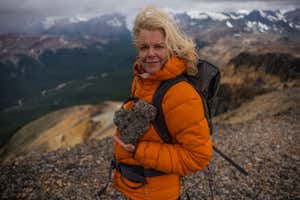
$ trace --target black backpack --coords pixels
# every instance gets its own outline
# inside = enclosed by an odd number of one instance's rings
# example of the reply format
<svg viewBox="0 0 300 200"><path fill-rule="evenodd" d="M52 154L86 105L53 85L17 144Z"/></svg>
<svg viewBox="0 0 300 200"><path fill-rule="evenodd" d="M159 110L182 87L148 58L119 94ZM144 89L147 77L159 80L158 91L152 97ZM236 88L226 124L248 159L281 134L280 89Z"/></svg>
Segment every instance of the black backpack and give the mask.
<svg viewBox="0 0 300 200"><path fill-rule="evenodd" d="M165 94L169 88L176 84L180 82L185 81L192 85L201 97L203 104L205 115L209 125L211 136L213 133L213 128L211 120L212 118L211 110L213 101L217 93L219 88L220 78L220 73L219 68L210 63L200 59L197 65L198 72L195 76L191 76L186 74L182 74L174 78L167 80L163 81L158 88L155 93L152 100L152 104L157 108L157 115L155 119L153 124L156 131L165 143L173 143L172 139L166 124L164 116L162 110L162 100ZM223 157L223 158L229 162L241 172L245 175L248 175L248 173L231 159L214 146L213 145L213 150Z"/></svg>

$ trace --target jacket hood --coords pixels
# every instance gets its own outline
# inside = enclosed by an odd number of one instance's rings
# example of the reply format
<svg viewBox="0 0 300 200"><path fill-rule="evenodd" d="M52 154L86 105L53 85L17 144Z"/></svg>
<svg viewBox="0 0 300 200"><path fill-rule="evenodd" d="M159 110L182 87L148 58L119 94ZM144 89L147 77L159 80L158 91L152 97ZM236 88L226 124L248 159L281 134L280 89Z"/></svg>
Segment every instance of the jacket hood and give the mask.
<svg viewBox="0 0 300 200"><path fill-rule="evenodd" d="M176 77L177 76L187 71L187 67L184 61L175 56L173 56L169 59L168 59L161 69L158 72L154 74L150 74L144 73L144 69L143 71L142 66L139 62L135 62L133 69L134 74L143 78L154 80L159 80L161 81Z"/></svg>

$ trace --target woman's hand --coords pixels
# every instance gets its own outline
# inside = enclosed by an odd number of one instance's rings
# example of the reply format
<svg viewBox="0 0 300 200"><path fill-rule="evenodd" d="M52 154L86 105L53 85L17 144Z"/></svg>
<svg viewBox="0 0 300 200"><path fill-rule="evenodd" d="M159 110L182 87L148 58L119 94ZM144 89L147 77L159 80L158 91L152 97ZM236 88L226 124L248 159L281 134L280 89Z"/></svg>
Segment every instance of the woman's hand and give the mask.
<svg viewBox="0 0 300 200"><path fill-rule="evenodd" d="M115 133L113 136L114 141L118 143L120 145L127 151L131 153L133 153L135 150L135 146L132 144L125 144Z"/></svg>

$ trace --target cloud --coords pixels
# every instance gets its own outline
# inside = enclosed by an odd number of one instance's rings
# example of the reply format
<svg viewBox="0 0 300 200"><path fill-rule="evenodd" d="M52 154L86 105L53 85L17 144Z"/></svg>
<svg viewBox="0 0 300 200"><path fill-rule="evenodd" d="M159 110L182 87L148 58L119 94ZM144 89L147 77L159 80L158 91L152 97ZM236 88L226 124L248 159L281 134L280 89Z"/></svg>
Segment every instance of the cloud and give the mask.
<svg viewBox="0 0 300 200"><path fill-rule="evenodd" d="M53 0L49 1L37 0L23 0L21 4L19 0L5 0L0 2L0 14L28 15L53 16L67 16L79 14L85 14L85 15L101 13L114 12L130 13L135 12L142 7L148 4L152 4L161 7L166 7L178 11L195 9L202 10L218 11L227 10L231 10L245 8L253 9L256 8L266 9L270 8L293 7L299 7L300 1L296 0L284 0L286 1L270 0L265 1L259 0L213 0L215 1L207 0L172 0L171 4L169 0L152 1L148 0Z"/></svg>

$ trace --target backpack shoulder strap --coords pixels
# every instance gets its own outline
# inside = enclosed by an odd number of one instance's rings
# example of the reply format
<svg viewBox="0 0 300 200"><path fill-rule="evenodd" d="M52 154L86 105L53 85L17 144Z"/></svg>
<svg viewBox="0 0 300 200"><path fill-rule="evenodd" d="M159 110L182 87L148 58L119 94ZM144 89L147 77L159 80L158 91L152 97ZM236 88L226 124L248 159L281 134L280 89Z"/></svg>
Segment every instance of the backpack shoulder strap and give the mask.
<svg viewBox="0 0 300 200"><path fill-rule="evenodd" d="M157 114L153 124L156 131L165 143L173 143L173 141L170 134L166 124L162 109L162 104L161 106L162 100L168 89L179 82L184 81L186 81L186 77L184 75L180 75L176 77L168 80L163 81L158 88L155 93L152 100L152 104L157 108Z"/></svg>

